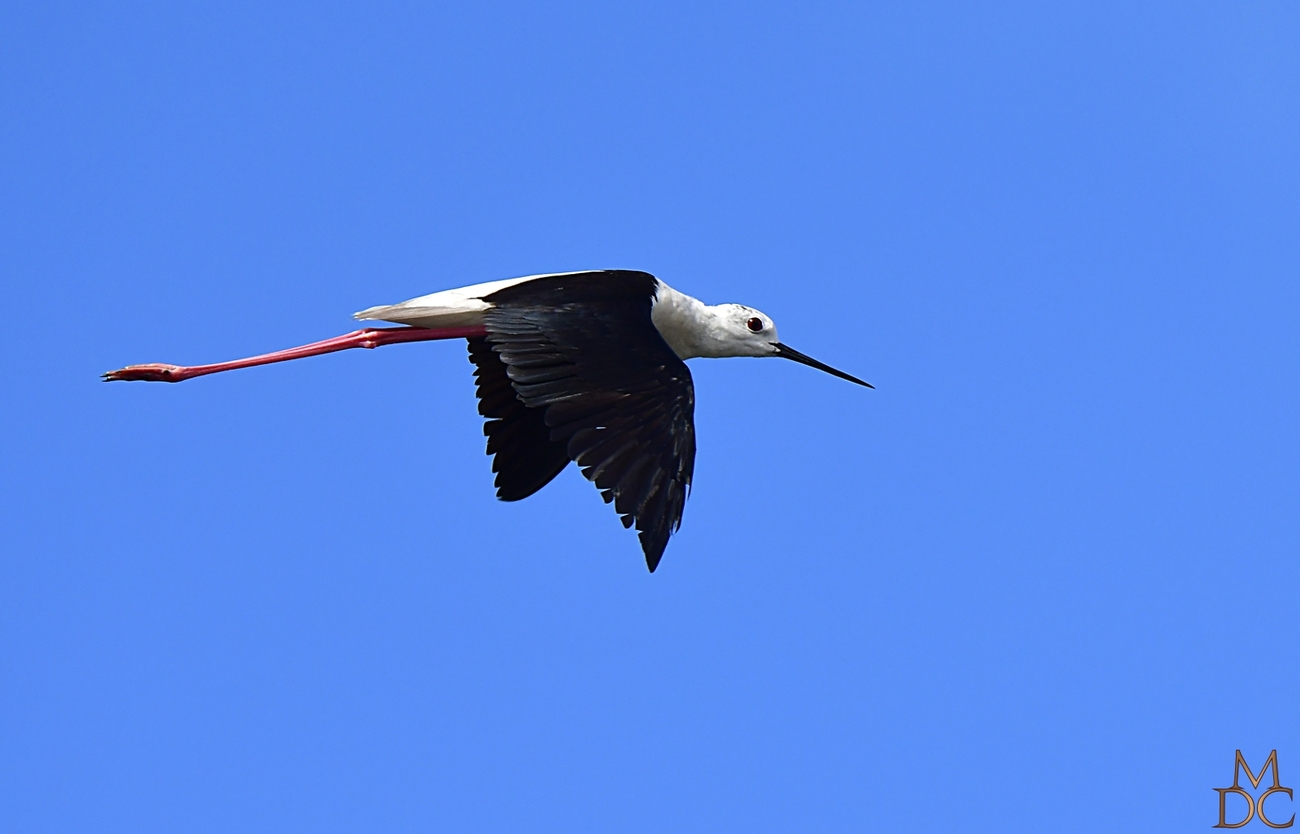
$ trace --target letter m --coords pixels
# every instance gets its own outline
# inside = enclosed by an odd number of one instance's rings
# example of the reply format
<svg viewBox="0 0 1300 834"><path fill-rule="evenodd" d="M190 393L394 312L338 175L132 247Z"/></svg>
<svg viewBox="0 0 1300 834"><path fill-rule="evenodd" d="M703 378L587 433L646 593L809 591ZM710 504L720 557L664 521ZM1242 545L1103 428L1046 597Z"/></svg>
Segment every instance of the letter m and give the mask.
<svg viewBox="0 0 1300 834"><path fill-rule="evenodd" d="M1269 755L1262 767L1258 776L1254 774L1242 755L1241 751L1237 749L1234 767L1234 777L1233 788L1239 788L1239 772L1244 769L1252 788L1258 788L1267 770L1271 765L1272 771L1273 785L1274 789L1280 786L1277 759L1277 752L1275 748Z"/></svg>

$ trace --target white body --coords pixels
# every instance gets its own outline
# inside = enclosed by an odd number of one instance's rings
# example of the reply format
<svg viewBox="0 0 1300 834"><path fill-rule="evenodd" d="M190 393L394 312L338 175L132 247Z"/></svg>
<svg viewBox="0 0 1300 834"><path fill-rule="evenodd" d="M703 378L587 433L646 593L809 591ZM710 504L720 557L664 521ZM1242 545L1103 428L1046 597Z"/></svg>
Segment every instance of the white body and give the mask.
<svg viewBox="0 0 1300 834"><path fill-rule="evenodd" d="M775 355L777 339L776 329L770 318L755 309L735 304L707 305L692 297L677 291L657 279L657 287L652 306L652 323L680 359ZM424 328L473 327L484 323L484 314L492 305L482 299L502 289L550 275L534 275L490 282L425 295L398 304L372 307L355 314L356 319L384 321ZM754 331L747 323L755 319L761 322L760 330Z"/></svg>

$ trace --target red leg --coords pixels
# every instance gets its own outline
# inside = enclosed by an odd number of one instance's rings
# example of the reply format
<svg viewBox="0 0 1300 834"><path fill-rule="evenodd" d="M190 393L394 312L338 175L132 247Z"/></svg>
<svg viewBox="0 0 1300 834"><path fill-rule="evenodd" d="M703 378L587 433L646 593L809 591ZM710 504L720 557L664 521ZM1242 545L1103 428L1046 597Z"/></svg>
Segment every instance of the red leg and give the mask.
<svg viewBox="0 0 1300 834"><path fill-rule="evenodd" d="M155 363L130 366L103 374L103 381L153 381L178 382L202 375L307 357L354 348L374 348L389 344L420 341L478 337L487 334L483 326L454 328L421 328L415 327L369 328L295 348L228 362L196 366L179 366Z"/></svg>

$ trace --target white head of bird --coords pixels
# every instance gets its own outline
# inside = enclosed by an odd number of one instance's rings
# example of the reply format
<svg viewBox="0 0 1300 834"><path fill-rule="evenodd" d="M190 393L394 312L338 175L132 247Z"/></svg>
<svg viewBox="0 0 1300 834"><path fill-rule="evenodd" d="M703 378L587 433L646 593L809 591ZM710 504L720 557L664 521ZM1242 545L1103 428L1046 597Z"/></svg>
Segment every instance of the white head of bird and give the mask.
<svg viewBox="0 0 1300 834"><path fill-rule="evenodd" d="M652 314L655 327L679 358L778 357L789 359L866 387L875 387L866 382L811 358L781 343L773 319L752 307L731 303L708 305L660 283Z"/></svg>
<svg viewBox="0 0 1300 834"><path fill-rule="evenodd" d="M695 333L692 356L702 358L753 357L765 357L777 355L777 335L776 328L771 318L757 310L743 305L727 303L712 306L702 305L700 318L696 320Z"/></svg>

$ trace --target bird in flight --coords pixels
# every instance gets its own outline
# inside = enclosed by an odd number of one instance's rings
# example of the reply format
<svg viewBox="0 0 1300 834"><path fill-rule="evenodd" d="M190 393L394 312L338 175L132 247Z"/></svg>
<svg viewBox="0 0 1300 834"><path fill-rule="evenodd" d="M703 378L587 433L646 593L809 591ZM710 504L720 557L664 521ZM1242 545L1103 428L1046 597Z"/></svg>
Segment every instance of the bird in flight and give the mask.
<svg viewBox="0 0 1300 834"><path fill-rule="evenodd" d="M343 350L440 339L467 338L477 391L498 498L515 502L538 492L572 461L596 485L606 503L613 503L625 527L636 527L649 571L657 568L671 534L679 528L695 462L694 385L684 360L695 358L783 357L869 388L869 383L810 358L780 342L772 319L755 309L736 304L707 305L672 288L648 273L628 270L599 270L521 277L438 292L393 305L372 307L355 314L356 319L391 322L404 327L364 329L313 344L239 360L202 366L133 365L102 375L105 381L181 381L202 375Z"/></svg>

